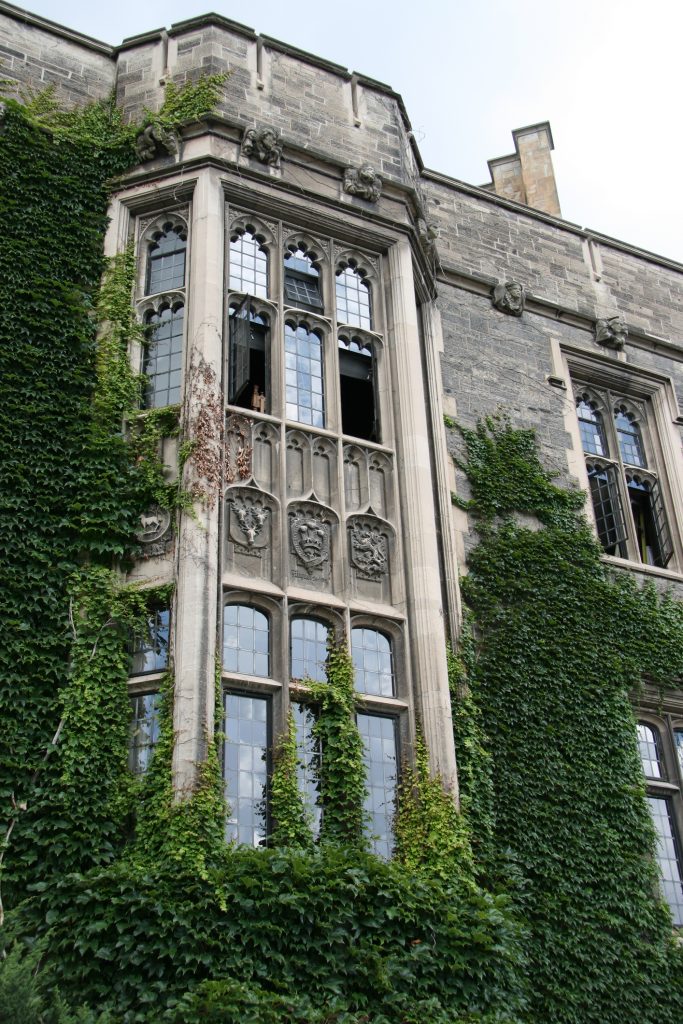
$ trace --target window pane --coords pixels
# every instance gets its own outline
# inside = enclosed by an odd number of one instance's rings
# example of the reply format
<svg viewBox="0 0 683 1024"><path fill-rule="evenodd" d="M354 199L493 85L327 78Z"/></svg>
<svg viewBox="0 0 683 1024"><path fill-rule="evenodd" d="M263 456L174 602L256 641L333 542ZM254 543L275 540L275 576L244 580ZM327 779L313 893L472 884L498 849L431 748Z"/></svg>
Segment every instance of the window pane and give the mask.
<svg viewBox="0 0 683 1024"><path fill-rule="evenodd" d="M339 323L354 325L368 329L372 328L369 288L358 271L349 266L337 274L336 283L337 319Z"/></svg>
<svg viewBox="0 0 683 1024"><path fill-rule="evenodd" d="M183 288L185 280L186 237L167 224L162 232L149 247L146 294L154 294L176 288Z"/></svg>
<svg viewBox="0 0 683 1024"><path fill-rule="evenodd" d="M285 326L285 348L286 356L295 357L296 361L293 365L286 368L285 377L287 404L287 417L298 421L316 426L324 426L324 410L322 401L317 402L318 408L313 404L312 397L314 393L322 397L322 380L323 376L322 359L322 340L317 334L310 332L301 324L296 328L288 322Z"/></svg>
<svg viewBox="0 0 683 1024"><path fill-rule="evenodd" d="M322 812L322 808L317 804L318 789L317 782L319 773L321 754L320 743L311 735L315 720L312 710L304 704L298 703L292 703L292 710L296 729L298 761L297 774L299 789L302 794L307 810L310 811L314 835L319 835Z"/></svg>
<svg viewBox="0 0 683 1024"><path fill-rule="evenodd" d="M285 273L284 278L284 286L285 298L289 305L308 307L315 309L322 309L323 304L320 289L319 275L318 271L313 265L311 258L302 250L298 250L286 253L284 260Z"/></svg>
<svg viewBox="0 0 683 1024"><path fill-rule="evenodd" d="M588 394L582 394L577 401L577 413L583 449L585 453L603 456L608 456L608 450L601 413L597 410L595 402L590 401Z"/></svg>
<svg viewBox="0 0 683 1024"><path fill-rule="evenodd" d="M225 715L225 734L223 772L228 812L226 835L228 840L252 846L260 846L265 842L266 830L265 810L267 795L267 761L269 710L267 698L227 694L224 699Z"/></svg>
<svg viewBox="0 0 683 1024"><path fill-rule="evenodd" d="M161 697L158 692L131 697L131 723L129 745L129 769L136 774L141 774L146 771L151 761L154 749L159 737L159 713Z"/></svg>
<svg viewBox="0 0 683 1024"><path fill-rule="evenodd" d="M294 618L291 624L291 677L295 679L308 679L325 682L327 678L326 673L328 630L327 626L317 620L306 618Z"/></svg>
<svg viewBox="0 0 683 1024"><path fill-rule="evenodd" d="M607 554L625 555L622 545L626 538L623 515L615 473L615 466L592 465L588 463L587 470L598 535L601 543Z"/></svg>
<svg viewBox="0 0 683 1024"><path fill-rule="evenodd" d="M243 232L232 239L230 245L229 284L230 288L256 296L267 297L267 279L268 259L266 251L262 249L256 238L249 232Z"/></svg>
<svg viewBox="0 0 683 1024"><path fill-rule="evenodd" d="M223 650L223 668L229 672L265 677L269 676L269 621L266 615L250 606L228 605L224 609Z"/></svg>
<svg viewBox="0 0 683 1024"><path fill-rule="evenodd" d="M681 771L683 774L683 729L676 729L674 733L675 739L676 750Z"/></svg>
<svg viewBox="0 0 683 1024"><path fill-rule="evenodd" d="M384 634L370 628L357 628L352 630L351 637L352 656L355 670L355 689L362 693L386 696L394 696L394 675L391 642Z"/></svg>
<svg viewBox="0 0 683 1024"><path fill-rule="evenodd" d="M184 320L184 308L179 306L174 310L164 306L159 312L148 315L147 322L152 327L152 337L144 348L142 372L148 378L144 402L146 408L162 407L180 402L182 341Z"/></svg>
<svg viewBox="0 0 683 1024"><path fill-rule="evenodd" d="M375 715L357 714L357 724L364 744L365 756L367 794L365 808L369 822L368 828L371 838L371 847L377 855L387 859L391 856L393 845L392 825L397 787L397 755L396 724L394 719Z"/></svg>
<svg viewBox="0 0 683 1024"><path fill-rule="evenodd" d="M141 633L137 633L133 636L131 646L131 657L129 674L132 676L165 670L168 663L168 653L170 613L168 609L157 609L151 613L147 621L147 628Z"/></svg>
<svg viewBox="0 0 683 1024"><path fill-rule="evenodd" d="M649 778L665 778L661 754L661 743L658 730L646 723L638 722L637 727L638 744L644 775Z"/></svg>
<svg viewBox="0 0 683 1024"><path fill-rule="evenodd" d="M683 882L681 872L680 850L671 813L670 799L661 797L648 796L647 799L657 835L657 858L661 874L661 884L664 897L670 908L674 924L679 926L683 924Z"/></svg>
<svg viewBox="0 0 683 1024"><path fill-rule="evenodd" d="M614 409L615 422L621 455L624 463L632 466L647 467L640 428L635 420L635 416L622 405Z"/></svg>

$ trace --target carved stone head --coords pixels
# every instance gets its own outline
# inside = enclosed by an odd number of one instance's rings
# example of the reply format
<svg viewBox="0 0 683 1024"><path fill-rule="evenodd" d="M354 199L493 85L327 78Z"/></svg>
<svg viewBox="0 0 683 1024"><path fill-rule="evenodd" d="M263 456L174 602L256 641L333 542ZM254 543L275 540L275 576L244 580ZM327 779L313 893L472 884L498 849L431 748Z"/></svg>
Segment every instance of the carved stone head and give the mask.
<svg viewBox="0 0 683 1024"><path fill-rule="evenodd" d="M598 344L618 351L623 349L628 333L628 327L624 319L619 315L608 318L601 318L596 321L595 332L595 339Z"/></svg>
<svg viewBox="0 0 683 1024"><path fill-rule="evenodd" d="M260 162L276 168L280 166L283 144L276 131L270 127L250 128L245 131L241 148L242 154L256 159Z"/></svg>
<svg viewBox="0 0 683 1024"><path fill-rule="evenodd" d="M149 124L136 136L136 152L140 162L147 162L161 156L174 156L178 153L179 145L178 138L175 132L164 128L158 124Z"/></svg>
<svg viewBox="0 0 683 1024"><path fill-rule="evenodd" d="M525 299L525 290L521 283L514 281L509 281L504 283L499 283L494 287L492 295L492 303L496 309L507 314L520 317L524 311Z"/></svg>
<svg viewBox="0 0 683 1024"><path fill-rule="evenodd" d="M344 175L344 191L349 194L359 196L371 202L377 202L381 194L382 180L376 173L371 164L365 163L359 169L351 168L346 168Z"/></svg>

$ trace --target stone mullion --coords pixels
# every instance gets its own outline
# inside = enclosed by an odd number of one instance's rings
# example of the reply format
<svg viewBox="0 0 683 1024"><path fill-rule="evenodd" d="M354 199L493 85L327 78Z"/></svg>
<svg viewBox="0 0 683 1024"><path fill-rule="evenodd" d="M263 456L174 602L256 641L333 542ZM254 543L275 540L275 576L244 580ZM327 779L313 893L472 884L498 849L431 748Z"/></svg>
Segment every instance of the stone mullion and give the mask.
<svg viewBox="0 0 683 1024"><path fill-rule="evenodd" d="M206 759L208 737L214 733L215 663L220 582L218 561L223 418L222 377L223 272L224 262L223 229L223 194L219 178L211 170L199 174L193 198L190 238L187 335L185 361L184 431L195 443L195 448L185 467L183 485L196 494L193 514L181 513L179 529L179 562L176 592L173 782L177 796L190 795L197 782L198 765Z"/></svg>
<svg viewBox="0 0 683 1024"><path fill-rule="evenodd" d="M433 496L430 462L430 439L427 417L427 399L424 389L411 254L408 241L401 241L389 250L388 338L394 365L394 402L401 415L401 429L398 444L398 463L403 469L400 487L408 618L410 626L413 684L416 706L430 754L432 770L440 775L457 800L457 775L447 670L440 575L441 571L435 526L437 519Z"/></svg>

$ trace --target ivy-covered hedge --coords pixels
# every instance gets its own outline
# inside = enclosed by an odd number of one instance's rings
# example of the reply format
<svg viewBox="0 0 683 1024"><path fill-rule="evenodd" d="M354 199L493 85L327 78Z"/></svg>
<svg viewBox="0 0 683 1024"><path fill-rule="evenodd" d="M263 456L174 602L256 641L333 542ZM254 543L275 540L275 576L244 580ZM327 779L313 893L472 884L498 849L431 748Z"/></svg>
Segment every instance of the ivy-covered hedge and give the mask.
<svg viewBox="0 0 683 1024"><path fill-rule="evenodd" d="M456 726L462 696L474 706L480 733L464 732L459 757L465 804L472 812L472 836L492 834L484 862L489 872L505 874L528 930L529 1022L539 1024L677 1024L683 1005L683 949L674 942L669 911L660 901L653 829L647 810L630 696L645 679L666 689L683 679L683 606L625 575L613 575L600 560L600 551L581 514L584 496L556 488L540 464L532 431L515 431L503 422L491 422L463 432L472 500L464 504L476 520L481 541L472 554L463 588L475 634L466 637L459 677L454 664ZM478 788L482 780L492 799L482 804Z"/></svg>

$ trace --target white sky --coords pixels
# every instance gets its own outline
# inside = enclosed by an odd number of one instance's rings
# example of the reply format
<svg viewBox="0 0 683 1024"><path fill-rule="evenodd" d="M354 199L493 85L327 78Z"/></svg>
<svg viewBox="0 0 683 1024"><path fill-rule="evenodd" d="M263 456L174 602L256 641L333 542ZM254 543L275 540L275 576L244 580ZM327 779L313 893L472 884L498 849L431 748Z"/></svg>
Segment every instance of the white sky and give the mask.
<svg viewBox="0 0 683 1024"><path fill-rule="evenodd" d="M683 201L680 184L670 176L683 165L682 83L683 0L409 0L358 0L354 3L325 0L251 0L243 4L212 0L24 0L22 7L113 45L130 36L212 11L391 85L403 96L424 161L428 167L477 185L489 180L486 159L512 152L511 129L549 119L556 147L553 155L563 216L569 220L683 262Z"/></svg>

